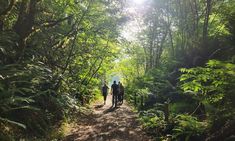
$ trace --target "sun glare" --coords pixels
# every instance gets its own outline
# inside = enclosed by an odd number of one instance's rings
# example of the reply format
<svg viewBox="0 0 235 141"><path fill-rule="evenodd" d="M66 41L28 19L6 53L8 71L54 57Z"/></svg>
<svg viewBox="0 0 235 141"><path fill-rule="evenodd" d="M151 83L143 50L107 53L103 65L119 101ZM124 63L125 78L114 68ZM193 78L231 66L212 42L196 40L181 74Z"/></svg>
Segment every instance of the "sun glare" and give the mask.
<svg viewBox="0 0 235 141"><path fill-rule="evenodd" d="M134 3L139 4L139 5L144 3L145 0L133 0Z"/></svg>

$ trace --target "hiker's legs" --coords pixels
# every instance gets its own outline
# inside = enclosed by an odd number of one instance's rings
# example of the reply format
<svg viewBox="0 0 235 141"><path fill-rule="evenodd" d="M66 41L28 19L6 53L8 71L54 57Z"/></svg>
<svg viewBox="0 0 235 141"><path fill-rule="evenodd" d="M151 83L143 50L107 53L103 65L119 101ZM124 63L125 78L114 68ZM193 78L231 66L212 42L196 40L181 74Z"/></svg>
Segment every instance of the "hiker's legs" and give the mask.
<svg viewBox="0 0 235 141"><path fill-rule="evenodd" d="M117 107L118 97L118 95L115 95L115 107Z"/></svg>
<svg viewBox="0 0 235 141"><path fill-rule="evenodd" d="M107 94L103 94L104 100L104 104L106 104L106 102Z"/></svg>
<svg viewBox="0 0 235 141"><path fill-rule="evenodd" d="M123 104L124 97L124 93L122 93L122 102Z"/></svg>
<svg viewBox="0 0 235 141"><path fill-rule="evenodd" d="M120 102L120 95L118 93L117 98L117 102Z"/></svg>
<svg viewBox="0 0 235 141"><path fill-rule="evenodd" d="M115 95L113 93L112 98L112 107L114 105L115 101Z"/></svg>
<svg viewBox="0 0 235 141"><path fill-rule="evenodd" d="M123 103L123 94L121 94L121 103Z"/></svg>

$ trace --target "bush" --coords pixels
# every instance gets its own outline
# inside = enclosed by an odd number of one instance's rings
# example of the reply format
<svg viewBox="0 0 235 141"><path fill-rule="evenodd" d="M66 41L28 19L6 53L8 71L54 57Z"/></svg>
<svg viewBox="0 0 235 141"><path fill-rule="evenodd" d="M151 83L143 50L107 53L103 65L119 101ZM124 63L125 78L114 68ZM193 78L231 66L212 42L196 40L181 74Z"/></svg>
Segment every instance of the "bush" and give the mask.
<svg viewBox="0 0 235 141"><path fill-rule="evenodd" d="M146 128L147 132L155 136L161 135L161 134L166 127L167 124L166 123L164 120L164 113L162 111L153 109L149 109L151 110L145 111L140 112L140 117L139 119L142 124L145 130Z"/></svg>
<svg viewBox="0 0 235 141"><path fill-rule="evenodd" d="M2 129L8 128L13 131L4 130L0 130L2 135L10 135L10 132L19 131L28 133L33 136L35 135L38 136L45 135L50 128L50 125L52 125L63 118L65 112L63 112L63 107L66 103L67 99L63 99L61 95L59 95L53 90L54 86L54 82L53 78L52 71L48 68L43 63L39 62L26 62L19 64L14 64L2 66L0 68L0 118L0 125Z"/></svg>
<svg viewBox="0 0 235 141"><path fill-rule="evenodd" d="M204 137L202 136L204 132L207 127L207 126L206 122L201 122L195 117L185 114L179 114L181 115L177 115L174 119L175 125L173 131L172 138L176 140L186 140L184 141L193 140L198 140L198 136L200 138ZM200 140L202 140L201 138Z"/></svg>
<svg viewBox="0 0 235 141"><path fill-rule="evenodd" d="M232 118L234 116L235 110L235 102L233 99L235 98L234 94L235 90L235 64L227 62L225 62L214 60L210 60L205 67L200 67L188 69L181 69L182 74L180 78L181 83L181 87L184 92L190 95L203 104L204 104L207 109L206 110L208 113L210 119L216 121L216 122L224 120L225 121Z"/></svg>
<svg viewBox="0 0 235 141"><path fill-rule="evenodd" d="M194 102L192 101L187 102L189 101L181 101L177 102L170 104L169 108L170 107L169 111L170 109L170 113L178 114L181 113L181 114L184 113L192 113L195 109L197 106L195 100Z"/></svg>

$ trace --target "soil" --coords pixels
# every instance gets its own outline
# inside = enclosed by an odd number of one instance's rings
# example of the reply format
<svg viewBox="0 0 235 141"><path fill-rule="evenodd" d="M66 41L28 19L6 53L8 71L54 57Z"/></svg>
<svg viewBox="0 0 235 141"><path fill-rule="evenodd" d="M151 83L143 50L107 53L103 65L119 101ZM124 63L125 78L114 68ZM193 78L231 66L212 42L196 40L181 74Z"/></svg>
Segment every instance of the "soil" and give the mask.
<svg viewBox="0 0 235 141"><path fill-rule="evenodd" d="M85 117L86 118L83 117L72 129L69 134L65 137L63 141L152 141L152 139L145 134L137 120L137 115L128 105L125 101L121 106L120 104L117 108L112 107L112 102L111 104L112 96L108 94L107 100L105 105L101 102L97 102L92 105L92 108L93 112Z"/></svg>

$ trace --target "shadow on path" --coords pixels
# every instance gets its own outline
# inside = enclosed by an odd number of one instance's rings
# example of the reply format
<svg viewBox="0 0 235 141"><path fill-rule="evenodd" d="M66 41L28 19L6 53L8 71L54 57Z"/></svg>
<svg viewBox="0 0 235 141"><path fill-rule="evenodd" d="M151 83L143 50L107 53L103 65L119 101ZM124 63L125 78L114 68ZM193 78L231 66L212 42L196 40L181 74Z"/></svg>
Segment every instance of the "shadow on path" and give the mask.
<svg viewBox="0 0 235 141"><path fill-rule="evenodd" d="M97 105L93 108L97 109L101 108L105 105L102 104L101 105Z"/></svg>
<svg viewBox="0 0 235 141"><path fill-rule="evenodd" d="M92 114L88 116L93 117L88 120L84 120L87 122L79 122L76 127L72 130L71 134L65 137L66 138L62 141L151 141L151 139L147 137L140 127L137 121L136 122L137 115L124 103L123 105L116 107L111 107L111 96L108 96L106 105L97 104L93 106L94 110L93 114Z"/></svg>
<svg viewBox="0 0 235 141"><path fill-rule="evenodd" d="M117 109L121 107L112 107L111 105L111 107L103 111L103 114L106 114L110 112L113 112Z"/></svg>

